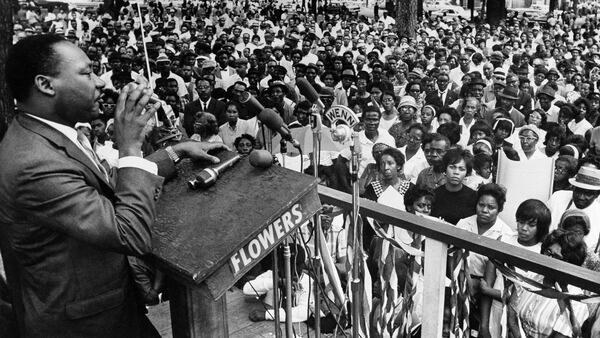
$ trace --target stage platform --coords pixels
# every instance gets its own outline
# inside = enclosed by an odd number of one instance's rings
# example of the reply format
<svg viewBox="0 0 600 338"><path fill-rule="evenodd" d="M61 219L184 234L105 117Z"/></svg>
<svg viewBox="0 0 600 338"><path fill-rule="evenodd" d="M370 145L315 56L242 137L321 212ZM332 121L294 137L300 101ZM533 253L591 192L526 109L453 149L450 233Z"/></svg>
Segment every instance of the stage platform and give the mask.
<svg viewBox="0 0 600 338"><path fill-rule="evenodd" d="M259 301L250 297L244 296L240 289L234 287L230 290L226 292L229 335L230 338L258 338L275 337L274 330L274 325L272 321L258 322L253 322L248 319L248 314L255 309L264 309ZM162 337L172 337L169 305L169 301L150 307L148 316L160 333ZM303 323L294 323L294 329L297 337L309 337L314 337L314 330L310 329L309 333L307 333L307 325ZM282 322L281 327L283 334L285 338L285 326ZM322 337L333 337L333 334L323 334ZM344 337L341 333L337 337Z"/></svg>

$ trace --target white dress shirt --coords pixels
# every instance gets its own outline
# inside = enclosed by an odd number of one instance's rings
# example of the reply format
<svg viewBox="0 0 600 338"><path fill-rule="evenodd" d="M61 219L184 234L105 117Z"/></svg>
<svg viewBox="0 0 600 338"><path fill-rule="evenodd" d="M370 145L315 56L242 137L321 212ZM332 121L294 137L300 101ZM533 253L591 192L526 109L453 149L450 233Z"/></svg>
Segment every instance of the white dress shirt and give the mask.
<svg viewBox="0 0 600 338"><path fill-rule="evenodd" d="M46 124L64 135L71 141L95 164L97 162L89 156L87 152L80 143L77 138L77 130L71 127L48 120L31 114L26 114ZM140 152L140 156L127 156L119 158L118 163L118 168L132 167L144 170L155 175L158 173L158 168L156 164L141 157L141 150Z"/></svg>

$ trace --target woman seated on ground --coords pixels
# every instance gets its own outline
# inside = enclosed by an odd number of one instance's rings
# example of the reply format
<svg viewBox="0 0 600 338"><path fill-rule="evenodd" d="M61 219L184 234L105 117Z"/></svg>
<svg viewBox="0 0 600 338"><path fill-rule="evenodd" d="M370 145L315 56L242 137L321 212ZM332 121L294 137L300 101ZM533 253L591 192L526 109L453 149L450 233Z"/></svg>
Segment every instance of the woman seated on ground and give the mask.
<svg viewBox="0 0 600 338"><path fill-rule="evenodd" d="M435 199L432 207L431 216L442 219L451 224L456 224L460 220L475 214L475 207L477 199L475 191L464 185L463 181L472 169L472 156L470 152L459 148L455 148L447 151L443 158L443 164L445 168L446 178L446 183L434 190Z"/></svg>
<svg viewBox="0 0 600 338"><path fill-rule="evenodd" d="M589 313L587 305L576 301L567 301L560 306L558 299L548 298L526 290L520 293L512 292L508 307L508 334L517 337L542 337L563 338L579 336L581 324L588 318ZM543 241L541 247L541 254L573 264L581 266L585 260L587 248L585 243L581 237L572 232L557 229L550 233ZM554 280L550 277L529 272L527 276L536 281L560 291L575 294L581 293L581 289Z"/></svg>
<svg viewBox="0 0 600 338"><path fill-rule="evenodd" d="M306 255L304 249L298 244L290 244L292 268L292 316L292 322L303 322L307 320L309 315L309 311L314 312L314 292L309 298L309 291L313 282L312 278L303 271L305 265ZM252 280L246 283L243 287L243 291L244 295L258 298L265 297L261 300L264 307L250 312L249 317L250 321L255 321L274 320L273 290L274 290L272 270L268 270ZM278 259L280 279L279 285L284 285L283 250L281 247L278 251ZM278 306L280 320L284 321L286 317L284 305L287 300L281 298L281 307ZM282 297L286 292L279 292Z"/></svg>
<svg viewBox="0 0 600 338"><path fill-rule="evenodd" d="M517 233L512 236L504 236L500 239L509 244L537 253L541 252L541 245L542 241L548 233L551 221L551 213L547 206L542 202L536 199L528 199L520 204L516 211ZM481 281L480 285L481 301L481 316L480 337L500 337L502 332L506 332L506 328L502 328L500 324L503 306L501 297L504 286L504 280L499 278L494 264L488 260L486 264L484 277ZM525 273L526 271L516 268L519 273ZM521 287L512 292L522 292Z"/></svg>

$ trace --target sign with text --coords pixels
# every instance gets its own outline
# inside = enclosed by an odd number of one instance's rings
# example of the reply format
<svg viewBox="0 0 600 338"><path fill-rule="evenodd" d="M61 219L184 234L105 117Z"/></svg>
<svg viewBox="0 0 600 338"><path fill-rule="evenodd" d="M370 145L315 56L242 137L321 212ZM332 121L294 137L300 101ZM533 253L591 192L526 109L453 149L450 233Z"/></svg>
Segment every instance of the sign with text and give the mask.
<svg viewBox="0 0 600 338"><path fill-rule="evenodd" d="M234 275L237 275L244 267L254 265L257 259L267 253L278 243L288 235L300 225L303 218L301 205L297 203L293 205L291 209L285 212L266 227L253 239L230 258L229 264Z"/></svg>
<svg viewBox="0 0 600 338"><path fill-rule="evenodd" d="M330 121L332 126L338 125L340 123L346 124L350 127L352 127L358 123L359 123L359 119L353 111L347 107L339 105L334 105L323 115Z"/></svg>
<svg viewBox="0 0 600 338"><path fill-rule="evenodd" d="M227 259L227 264L223 264L217 271L204 280L212 295L216 298L221 296L234 283L258 263L286 238L293 234L298 227L306 222L321 209L321 205L316 186L307 186L305 191L301 193L284 205L276 212L265 218L264 223L255 223L254 232L236 248L233 249ZM309 175L302 175L297 178L305 177Z"/></svg>

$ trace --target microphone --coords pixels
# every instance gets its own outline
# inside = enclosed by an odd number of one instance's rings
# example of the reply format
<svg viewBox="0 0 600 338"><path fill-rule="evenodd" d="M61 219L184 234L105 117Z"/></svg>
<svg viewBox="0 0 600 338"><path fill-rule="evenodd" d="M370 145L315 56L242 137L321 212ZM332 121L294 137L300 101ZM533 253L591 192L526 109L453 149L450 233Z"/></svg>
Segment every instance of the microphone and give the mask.
<svg viewBox="0 0 600 338"><path fill-rule="evenodd" d="M204 189L209 187L213 185L216 181L219 175L228 168L234 165L234 164L241 159L241 155L237 154L232 158L220 163L216 167L208 168L203 169L196 177L195 179L188 181L188 187L192 189L198 189L202 188Z"/></svg>
<svg viewBox="0 0 600 338"><path fill-rule="evenodd" d="M293 138L291 133L288 127L284 122L282 118L273 109L267 108L261 111L258 115L258 120L262 122L266 126L270 129L275 131L279 133L282 139L287 141L291 143L296 148L300 150L300 145L298 141Z"/></svg>
<svg viewBox="0 0 600 338"><path fill-rule="evenodd" d="M312 85L305 78L297 77L296 80L296 84L298 88L300 93L305 96L308 101L318 106L319 108L323 109L326 107L320 99L319 95Z"/></svg>
<svg viewBox="0 0 600 338"><path fill-rule="evenodd" d="M252 166L258 168L266 169L272 166L273 162L273 156L266 150L253 150L249 155L249 161Z"/></svg>
<svg viewBox="0 0 600 338"><path fill-rule="evenodd" d="M258 113L265 109L263 105L250 93L246 91L241 94L239 102L245 104L247 103L248 110L253 113L253 115Z"/></svg>

